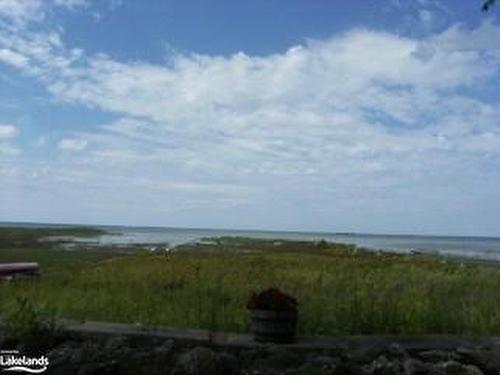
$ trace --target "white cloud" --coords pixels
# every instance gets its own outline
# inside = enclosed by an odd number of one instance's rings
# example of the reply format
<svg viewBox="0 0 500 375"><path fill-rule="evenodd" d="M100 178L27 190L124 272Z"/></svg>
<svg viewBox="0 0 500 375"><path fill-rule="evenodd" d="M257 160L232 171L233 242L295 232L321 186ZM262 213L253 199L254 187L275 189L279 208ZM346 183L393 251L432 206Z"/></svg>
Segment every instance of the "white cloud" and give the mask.
<svg viewBox="0 0 500 375"><path fill-rule="evenodd" d="M16 28L22 28L31 22L39 22L45 19L48 12L54 7L64 8L70 10L74 10L83 7L87 7L91 4L86 0L0 0L0 21L3 20L11 23Z"/></svg>
<svg viewBox="0 0 500 375"><path fill-rule="evenodd" d="M67 151L82 151L86 149L89 143L85 140L79 139L62 139L58 144L59 149Z"/></svg>
<svg viewBox="0 0 500 375"><path fill-rule="evenodd" d="M183 159L184 168L192 170L211 170L228 173L289 174L325 174L333 176L353 168L375 174L390 170L406 168L408 153L438 153L441 157L464 142L478 145L466 148L470 153L479 146L472 131L451 135L446 144L438 142L435 133L448 122L476 118L484 123L482 132L500 140L495 120L498 110L471 98L464 109L460 91L464 88L472 88L495 76L499 66L498 59L483 59L496 48L482 36L499 28L486 24L476 30L454 28L436 36L421 40L397 37L391 34L359 30L325 41L313 41L305 45L292 48L285 53L262 57L251 57L240 53L229 57L192 55L177 57L167 66L144 63L124 64L104 56L90 58L77 76L71 67L65 76L52 76L48 87L58 98L124 114L125 120L106 126L107 136L102 137L96 152L117 160L143 159L160 161L175 166ZM482 40L472 49L463 50L471 37ZM404 159L393 161L397 154ZM366 158L380 160L368 162ZM382 169L374 168L376 162Z"/></svg>
<svg viewBox="0 0 500 375"><path fill-rule="evenodd" d="M66 8L72 10L73 10L80 7L87 7L91 4L86 0L54 0L54 5Z"/></svg>
<svg viewBox="0 0 500 375"><path fill-rule="evenodd" d="M323 41L311 41L304 45L290 48L286 53L254 58L241 53L231 56L177 55L166 65L155 65L144 62L126 64L103 56L85 56L82 51L66 49L58 34L32 36L17 43L18 51L34 62L26 71L39 77L57 98L123 114L123 120L103 127L103 134L86 134L86 139L94 138L94 156L107 158L114 163L137 160L166 164L175 169L178 164L191 171L213 171L241 174L322 174L337 176L355 167L372 175L389 170L406 169L408 153L434 153L453 161L447 153L465 142L471 145L462 150L467 152L484 151L477 136L487 134L489 152L498 152L493 143L499 135L495 120L498 109L460 93L465 88L472 89L497 76L499 61L495 54L497 47L488 37L500 32L499 27L488 22L475 30L453 27L440 34L421 39L404 38L387 33L357 30ZM472 129L460 134L443 134L455 126L473 118L480 119L484 126L477 135ZM87 145L81 140L70 140L59 145L68 149L83 149ZM397 155L403 156L400 162L391 160Z"/></svg>
<svg viewBox="0 0 500 375"><path fill-rule="evenodd" d="M123 6L123 0L109 0L109 4L108 6L109 10L113 11Z"/></svg>
<svg viewBox="0 0 500 375"><path fill-rule="evenodd" d="M66 47L59 33L29 33L0 35L0 48L25 57L25 64L12 64L36 78L58 99L117 114L121 119L61 140L57 147L70 151L88 151L74 156L65 153L58 162L58 183L86 185L92 191L102 191L102 203L114 198L113 186L128 186L122 197L115 198L124 208L133 195L149 196L145 206L170 211L189 209L245 206L249 202L259 202L260 207L282 205L285 210L293 199L305 200L312 211L339 210L347 217L352 214L348 202L380 214L387 202L400 209L414 196L424 211L435 207L434 196L446 197L447 188L450 216L474 192L489 192L499 176L491 166L500 161L500 104L491 100L485 100L474 93L499 81L500 55L496 40L500 39L500 27L493 23L485 23L474 30L456 26L424 38L413 38L369 30L356 30L324 40L310 41L281 53L260 57L239 53L231 56L185 55L177 54L164 64L122 62L105 55L87 55L84 51Z"/></svg>
<svg viewBox="0 0 500 375"><path fill-rule="evenodd" d="M13 139L17 137L19 133L19 131L15 126L7 124L0 124L0 156L12 156L20 154L20 150L12 143Z"/></svg>
<svg viewBox="0 0 500 375"><path fill-rule="evenodd" d="M11 125L5 124L0 124L0 140L10 139L15 137L19 134L19 130L15 127Z"/></svg>
<svg viewBox="0 0 500 375"><path fill-rule="evenodd" d="M0 49L0 61L2 61L8 64L18 68L26 67L28 63L28 58L21 54L12 51L8 49Z"/></svg>
<svg viewBox="0 0 500 375"><path fill-rule="evenodd" d="M492 75L499 63L489 64L481 60L484 49L477 48L472 51L461 51L454 47L452 37L445 34L422 41L400 38L392 35L361 30L347 34L342 37L290 49L287 53L263 58L254 58L240 54L226 58L194 55L176 57L171 66L152 65L147 63L125 64L103 57L92 58L84 71L72 70L66 71L67 76L52 77L48 88L61 98L131 115L143 116L162 122L180 122L190 113L189 117L214 115L226 117L228 113L249 114L268 108L296 108L294 103L300 103L302 107L309 106L331 108L332 102L339 110L346 106L360 107L368 103L358 101L367 89L375 90L396 100L400 93L413 95L412 90L402 90L403 86L418 90L447 90L475 84L478 80ZM473 34L463 30L459 34L461 39ZM381 50L386 51L374 61L371 57ZM358 95L357 103L349 103L352 95ZM69 64L68 59L61 56L60 64ZM373 98L361 98L373 103ZM424 49L432 53L423 54Z"/></svg>
<svg viewBox="0 0 500 375"><path fill-rule="evenodd" d="M29 21L36 20L40 20L43 16L42 5L42 1L38 0L0 0L0 20L2 17L13 21L14 23L19 24Z"/></svg>
<svg viewBox="0 0 500 375"><path fill-rule="evenodd" d="M0 155L5 156L14 156L20 154L20 150L16 147L9 143L0 141Z"/></svg>
<svg viewBox="0 0 500 375"><path fill-rule="evenodd" d="M450 17L454 12L454 6L448 7L447 2L435 1L398 0L386 3L383 8L391 19L396 18L401 20L400 26L400 32L404 30L405 33L412 35L427 35L438 30L442 30L450 25Z"/></svg>

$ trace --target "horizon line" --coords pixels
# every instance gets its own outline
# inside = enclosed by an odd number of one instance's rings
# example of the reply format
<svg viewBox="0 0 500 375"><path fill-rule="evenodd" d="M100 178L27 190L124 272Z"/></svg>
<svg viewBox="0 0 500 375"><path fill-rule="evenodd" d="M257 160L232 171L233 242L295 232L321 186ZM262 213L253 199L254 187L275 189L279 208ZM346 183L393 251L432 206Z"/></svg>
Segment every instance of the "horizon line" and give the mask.
<svg viewBox="0 0 500 375"><path fill-rule="evenodd" d="M421 234L368 232L356 231L318 231L296 230L270 229L253 228L249 229L235 228L184 227L180 226L150 225L115 224L109 224L66 222L67 223L54 222L20 221L8 221L0 220L0 227L6 224L21 225L43 225L66 226L106 227L146 228L169 229L192 230L223 231L248 232L286 233L309 234L321 235L354 236L358 235L367 236L381 236L404 237L437 237L460 238L467 238L500 239L500 235L482 235L450 234L430 234L426 233Z"/></svg>

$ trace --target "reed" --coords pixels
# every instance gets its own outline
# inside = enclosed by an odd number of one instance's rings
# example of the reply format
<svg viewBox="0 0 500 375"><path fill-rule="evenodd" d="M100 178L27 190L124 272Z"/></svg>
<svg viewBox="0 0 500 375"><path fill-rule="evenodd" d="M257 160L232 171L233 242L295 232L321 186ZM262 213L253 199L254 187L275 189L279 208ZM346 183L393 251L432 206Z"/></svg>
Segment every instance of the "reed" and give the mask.
<svg viewBox="0 0 500 375"><path fill-rule="evenodd" d="M0 284L0 312L5 314L15 308L15 301L23 297L33 304L48 307L60 317L75 319L139 323L143 324L244 332L248 332L248 317L245 305L252 291L275 286L293 295L299 302L299 332L306 335L363 334L422 334L426 333L483 334L500 334L500 268L495 264L467 263L431 256L366 252L347 245L273 241L228 238L208 246L183 246L168 257L144 253L122 256L105 252L96 254L81 251L70 254L48 249L38 255L51 270L38 281Z"/></svg>

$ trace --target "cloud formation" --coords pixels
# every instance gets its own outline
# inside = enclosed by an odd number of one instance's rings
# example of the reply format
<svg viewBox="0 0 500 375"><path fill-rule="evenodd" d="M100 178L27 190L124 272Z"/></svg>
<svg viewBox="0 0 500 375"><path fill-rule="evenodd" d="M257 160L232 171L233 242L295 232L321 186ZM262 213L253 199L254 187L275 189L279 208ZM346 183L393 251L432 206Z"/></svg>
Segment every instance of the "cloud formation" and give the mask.
<svg viewBox="0 0 500 375"><path fill-rule="evenodd" d="M11 125L5 124L0 124L0 140L9 139L13 138L17 136L19 132L17 128Z"/></svg>
<svg viewBox="0 0 500 375"><path fill-rule="evenodd" d="M369 30L357 30L323 41L311 41L304 45L292 47L284 53L265 57L252 57L241 53L231 56L174 55L164 66L141 62L129 64L116 61L106 56L84 57L73 62L51 56L46 61L57 61L65 68L56 75L50 74L43 76L49 91L62 100L120 114L124 119L103 127L102 147L117 147L112 144L105 145L111 134L123 140L148 145L147 157L168 163L182 155L187 165L218 171L279 174L311 173L332 175L357 161L360 168L378 161L381 169L387 169L398 155L405 158L412 153L435 153L448 159L451 149L460 152L499 152L493 141L486 147L478 139L487 136L498 140L497 107L477 100L467 92L496 77L500 61L491 36L500 33L496 25L484 24L480 29L470 31L456 27L422 41ZM472 46L469 39L477 39Z"/></svg>
<svg viewBox="0 0 500 375"><path fill-rule="evenodd" d="M88 1L86 0L54 0L54 5L56 6L60 6L68 9L73 10L79 7L86 7L90 5Z"/></svg>
<svg viewBox="0 0 500 375"><path fill-rule="evenodd" d="M6 18L13 23L17 25L29 21L40 19L41 14L42 2L39 0L0 0L0 17Z"/></svg>
<svg viewBox="0 0 500 375"><path fill-rule="evenodd" d="M310 40L280 53L266 56L250 56L242 52L229 56L172 53L162 65L145 61L125 62L104 54L90 55L77 47L67 47L60 31L48 30L41 32L4 28L0 34L0 60L39 82L58 100L113 114L117 120L83 132L69 134L57 144L60 150L78 151L81 156L58 163L58 178L82 183L104 192L118 184L129 186L122 202L137 194L149 195L153 201L160 192L172 191L179 206L186 210L225 207L249 208L249 202L256 202L262 212L271 201L283 210L293 210L293 197L303 197L311 211L303 219L344 215L346 225L356 225L356 218L348 216L351 211L370 212L367 216L379 214L387 204L400 216L409 198L418 201L420 208L412 208L415 225L442 199L447 203L444 217L451 217L461 210L464 201L477 203L471 194L489 194L493 199L500 198L492 189L499 180L499 172L492 167L500 161L500 104L478 94L484 88L498 83L500 67L500 27L491 21L471 30L458 25L422 38L413 38L367 29L357 29L323 40ZM15 22L32 17L37 1L8 1L0 12ZM56 5L81 5L86 2L54 0ZM155 202L167 210L180 209L171 203ZM424 20L430 21L430 14L421 13ZM457 230L463 229L463 223L455 223ZM330 209L331 216L321 212Z"/></svg>
<svg viewBox="0 0 500 375"><path fill-rule="evenodd" d="M87 141L82 139L63 139L58 143L58 147L62 150L71 151L82 151L86 149L87 145Z"/></svg>
<svg viewBox="0 0 500 375"><path fill-rule="evenodd" d="M13 139L17 137L20 131L14 126L7 124L0 124L0 156L4 155L5 156L10 156L19 154L19 149L12 144Z"/></svg>

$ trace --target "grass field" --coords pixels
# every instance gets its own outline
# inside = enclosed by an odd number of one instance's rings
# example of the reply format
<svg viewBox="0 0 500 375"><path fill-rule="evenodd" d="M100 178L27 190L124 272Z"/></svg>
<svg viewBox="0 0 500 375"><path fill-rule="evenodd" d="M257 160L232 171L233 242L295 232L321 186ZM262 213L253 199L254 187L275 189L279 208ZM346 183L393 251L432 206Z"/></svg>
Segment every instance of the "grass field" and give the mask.
<svg viewBox="0 0 500 375"><path fill-rule="evenodd" d="M495 264L462 263L431 256L367 252L356 250L353 246L321 243L275 241L238 238L221 238L208 245L183 245L168 257L135 250L124 256L113 249L100 249L72 251L60 250L54 245L32 241L30 247L14 246L11 241L0 246L0 261L31 260L41 262L43 275L39 281L23 281L0 284L0 315L13 311L19 298L26 298L39 308L48 310L60 317L74 319L142 323L146 325L159 325L243 332L248 331L248 317L245 304L252 291L273 286L281 288L298 299L300 319L299 328L301 334L311 334L437 333L500 334L500 268Z"/></svg>

